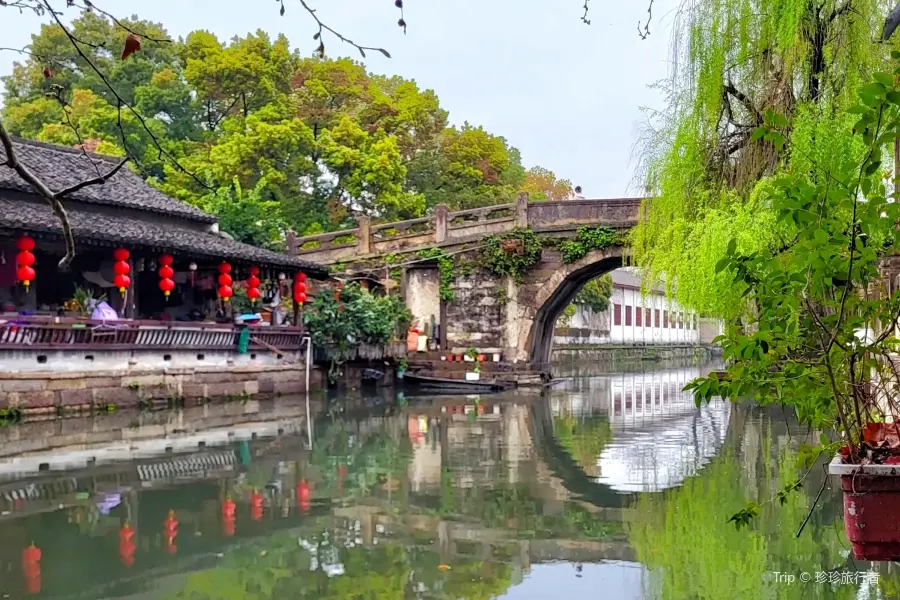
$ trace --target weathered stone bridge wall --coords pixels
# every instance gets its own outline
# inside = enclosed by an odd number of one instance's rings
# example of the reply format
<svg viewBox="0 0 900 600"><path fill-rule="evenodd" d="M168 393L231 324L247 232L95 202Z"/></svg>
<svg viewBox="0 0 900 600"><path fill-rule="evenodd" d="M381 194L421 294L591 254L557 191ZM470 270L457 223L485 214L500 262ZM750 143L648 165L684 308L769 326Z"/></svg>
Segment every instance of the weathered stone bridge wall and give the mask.
<svg viewBox="0 0 900 600"><path fill-rule="evenodd" d="M605 227L625 233L638 222L641 199L583 200L529 202L526 194L520 194L515 203L453 213L440 205L431 218L375 225L362 218L357 229L289 240L293 251L309 260L331 266L338 278L367 280L385 287L391 293L401 293L421 327L431 322L440 325L439 349L461 355L471 346L485 354L500 353L506 361L547 363L556 317L587 281L622 265L624 250L619 244L591 252L575 262L566 263L559 250L545 246L540 261L518 281L497 275L482 266L479 252L487 235L511 233L514 229L530 229L543 239L574 238L582 227ZM441 299L441 261L420 257L419 252L436 248L455 259L455 268Z"/></svg>

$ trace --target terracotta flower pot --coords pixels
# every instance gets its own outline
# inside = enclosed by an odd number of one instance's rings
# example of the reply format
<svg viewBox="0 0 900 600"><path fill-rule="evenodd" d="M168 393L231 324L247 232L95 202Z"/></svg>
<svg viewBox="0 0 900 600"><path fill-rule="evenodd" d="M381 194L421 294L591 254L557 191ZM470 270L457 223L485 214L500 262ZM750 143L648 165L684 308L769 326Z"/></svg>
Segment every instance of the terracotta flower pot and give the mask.
<svg viewBox="0 0 900 600"><path fill-rule="evenodd" d="M878 561L900 561L900 465L889 464L875 465L844 464L838 455L829 466L829 474L840 477L843 494L844 520L846 533L852 545L855 558L859 560Z"/></svg>

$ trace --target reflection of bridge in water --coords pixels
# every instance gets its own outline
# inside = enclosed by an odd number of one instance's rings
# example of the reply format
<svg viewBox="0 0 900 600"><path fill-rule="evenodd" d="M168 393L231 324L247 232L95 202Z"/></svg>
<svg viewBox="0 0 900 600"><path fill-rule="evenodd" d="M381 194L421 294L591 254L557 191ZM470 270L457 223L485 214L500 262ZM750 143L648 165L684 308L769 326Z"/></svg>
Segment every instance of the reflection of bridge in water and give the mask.
<svg viewBox="0 0 900 600"><path fill-rule="evenodd" d="M258 543L276 531L299 532L310 515L328 516L332 529L362 530L365 544L374 544L379 534L399 540L418 539L450 562L464 556L485 561L502 554L523 570L538 562L563 560L585 562L635 559L619 525L600 537L570 535L571 531L532 532L523 538L520 529L534 526L504 515L489 518L479 511L502 490L521 489L538 508L535 519L562 519L574 509L589 513L594 524L627 520L630 491L671 487L696 474L721 446L726 436L730 406L714 406L698 412L680 387L700 371L681 370L661 373L593 378L539 395L490 396L478 399L435 398L401 407L389 402L371 408L348 408L337 421L320 420L318 429L339 421L357 447L373 436L384 436L395 450L407 444L408 459L402 473L389 476L358 497L346 492L338 502L320 481L311 506L302 511L295 487L298 470L283 472L281 465L307 463L311 459L304 436L292 434L305 427L301 406L240 404L204 408L203 418L191 419L221 429L263 432L250 446L251 461L246 465L234 445L178 452L178 442L204 432L197 426L185 427L185 413L123 414L85 420L80 431L60 422L34 423L0 433L8 444L26 444L30 454L39 453L41 444L66 447L81 452L128 440L161 439L174 453L56 473L45 472L0 483L0 540L11 552L0 552L0 566L14 561L38 519L58 521L55 513L90 510L117 497L118 507L105 512L116 520L90 535L114 539L119 517L126 513L145 549L161 552L158 528L170 504L178 510L184 530L203 532L202 537L183 539L176 562L140 558L139 569L111 578L86 565L83 572L93 573L80 598L125 594L125 588L146 577L166 578L208 567L212 556L236 544ZM259 523L241 522L234 540L221 538L218 503L226 492L255 478L281 478L277 494L266 499L266 518ZM583 468L553 433L561 416L584 420L595 416L608 420L611 436L596 458L596 470ZM78 541L70 560L104 551L107 541ZM447 485L461 499L453 509L445 508ZM247 510L247 492L235 498ZM48 564L45 579L54 571Z"/></svg>

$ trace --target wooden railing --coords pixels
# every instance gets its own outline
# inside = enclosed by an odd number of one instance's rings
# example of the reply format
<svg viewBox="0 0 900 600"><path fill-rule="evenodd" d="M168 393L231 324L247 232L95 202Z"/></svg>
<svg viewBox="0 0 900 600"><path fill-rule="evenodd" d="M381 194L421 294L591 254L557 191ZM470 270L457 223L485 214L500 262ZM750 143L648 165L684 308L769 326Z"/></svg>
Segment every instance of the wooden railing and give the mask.
<svg viewBox="0 0 900 600"><path fill-rule="evenodd" d="M305 237L288 236L288 244L291 252L321 263L334 263L354 259L359 256L378 255L411 250L417 248L471 240L486 235L506 232L518 227L550 230L602 225L617 227L630 227L637 222L642 198L573 200L529 202L527 194L520 193L515 203L511 203L453 212L443 205L436 206L432 217L414 219L392 223L372 224L369 217L359 217L357 228Z"/></svg>
<svg viewBox="0 0 900 600"><path fill-rule="evenodd" d="M0 349L13 350L85 350L188 350L197 351L232 350L236 348L241 328L227 324L123 320L110 322L63 318L29 316L0 318ZM265 350L274 347L281 351L296 351L302 349L305 334L302 329L290 327L251 327L250 349Z"/></svg>

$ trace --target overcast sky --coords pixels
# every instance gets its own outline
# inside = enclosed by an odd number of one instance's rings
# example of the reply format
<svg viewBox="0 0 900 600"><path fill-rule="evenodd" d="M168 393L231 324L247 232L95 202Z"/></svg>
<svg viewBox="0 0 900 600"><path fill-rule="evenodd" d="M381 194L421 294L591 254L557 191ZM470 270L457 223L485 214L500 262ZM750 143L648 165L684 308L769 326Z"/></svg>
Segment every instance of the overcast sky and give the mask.
<svg viewBox="0 0 900 600"><path fill-rule="evenodd" d="M396 26L398 14L391 0L306 0L311 6L322 6L318 13L322 20L361 45L386 47L394 58L388 59L374 52L364 62L371 71L414 79L421 87L434 89L454 125L469 121L505 138L521 150L525 166L539 164L583 187L587 198L630 196L633 170L632 152L644 106L660 107L661 97L647 85L666 77L674 0L656 0L650 38L641 41L636 32L637 21L646 17L646 0L591 0L590 27L580 22L583 0L405 0L407 35ZM293 46L310 55L317 44L311 38L316 28L297 0L284 0L287 14L280 18L278 2L257 0L98 0L94 4L116 15L137 13L139 17L163 23L172 36L182 36L195 29L206 29L225 39L259 29L287 35ZM0 47L23 47L40 26L39 18L0 7ZM325 38L327 54L359 57L330 36ZM8 74L17 55L0 50L0 75Z"/></svg>

